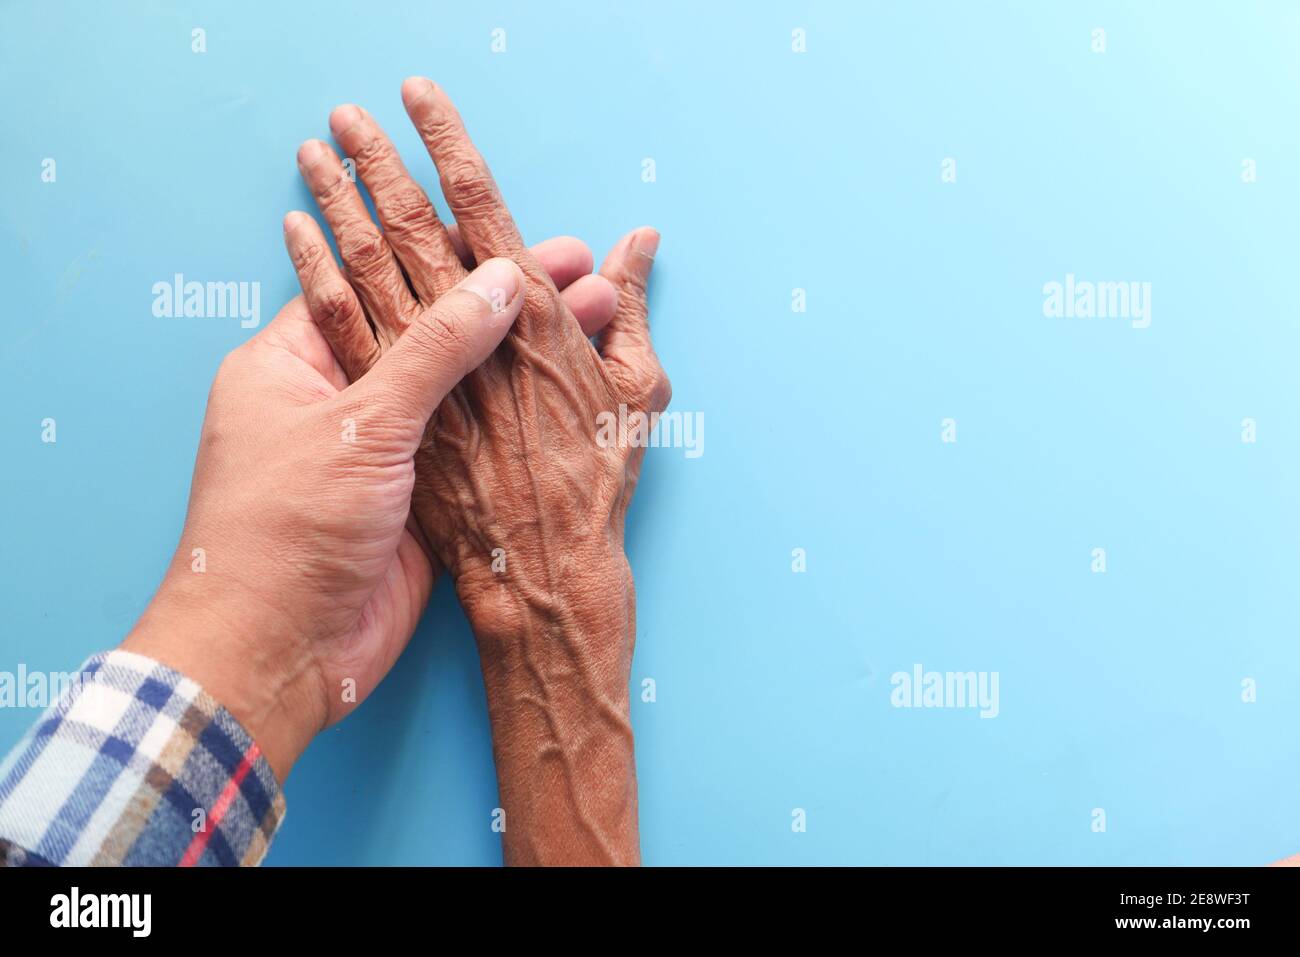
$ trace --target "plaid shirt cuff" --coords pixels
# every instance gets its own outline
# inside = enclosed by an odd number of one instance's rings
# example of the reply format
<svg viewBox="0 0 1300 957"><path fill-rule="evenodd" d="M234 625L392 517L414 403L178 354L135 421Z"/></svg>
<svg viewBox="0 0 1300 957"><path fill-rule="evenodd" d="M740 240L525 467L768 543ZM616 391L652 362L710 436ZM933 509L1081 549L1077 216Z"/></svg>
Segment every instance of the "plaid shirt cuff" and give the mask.
<svg viewBox="0 0 1300 957"><path fill-rule="evenodd" d="M152 659L130 652L115 650L90 657L69 689L49 708L0 766L0 865L256 865L261 862L285 812L285 800L266 760L236 719L193 681Z"/></svg>

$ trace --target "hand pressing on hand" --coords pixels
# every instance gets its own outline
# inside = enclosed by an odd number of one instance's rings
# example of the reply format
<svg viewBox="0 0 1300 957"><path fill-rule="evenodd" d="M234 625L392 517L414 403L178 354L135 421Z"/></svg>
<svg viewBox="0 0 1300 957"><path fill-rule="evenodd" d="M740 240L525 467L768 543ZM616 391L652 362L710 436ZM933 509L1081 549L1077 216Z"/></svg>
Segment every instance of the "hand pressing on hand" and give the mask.
<svg viewBox="0 0 1300 957"><path fill-rule="evenodd" d="M300 296L284 308L267 327L224 359L212 386L194 471L189 508L179 547L156 596L122 647L156 659L193 679L230 710L257 742L280 782L312 737L363 701L404 649L428 600L434 573L409 520L415 456L432 411L466 371L479 364L499 344L523 304L523 275L508 259L489 259L437 302L410 313L406 335L351 386Z"/></svg>
<svg viewBox="0 0 1300 957"><path fill-rule="evenodd" d="M403 101L440 174L442 188L467 253L476 260L509 256L525 275L524 305L507 340L442 401L416 454L413 512L435 555L449 570L478 640L493 729L499 784L507 819L505 848L507 863L637 862L636 778L628 706L628 684L635 631L633 584L623 549L623 523L644 449L628 442L600 443L597 438L602 414L659 412L669 402L669 385L649 341L646 287L659 237L653 229L637 229L614 247L597 277L579 280L561 292L542 260L526 248L491 176L447 96L428 80L412 78L403 85ZM322 144L308 143L300 153L300 165L334 235L347 273L340 273L316 224L295 217L285 234L309 306L345 370L358 377L411 334L406 317L460 280L464 270L451 235L369 114L351 106L336 109L330 125L375 203L377 227L335 155ZM578 294L609 302L605 284L618 292L612 313L588 308Z"/></svg>

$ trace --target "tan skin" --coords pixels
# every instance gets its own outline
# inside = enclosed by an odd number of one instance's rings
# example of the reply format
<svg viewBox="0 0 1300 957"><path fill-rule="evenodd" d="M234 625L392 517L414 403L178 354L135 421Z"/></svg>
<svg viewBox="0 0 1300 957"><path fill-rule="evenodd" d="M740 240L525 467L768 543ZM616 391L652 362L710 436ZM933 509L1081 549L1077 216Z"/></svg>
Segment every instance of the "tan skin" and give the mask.
<svg viewBox="0 0 1300 957"><path fill-rule="evenodd" d="M600 412L663 410L670 387L650 345L645 291L659 236L651 229L636 230L619 243L581 294L594 301L604 298L606 284L619 294L608 322L583 317L525 246L494 182L446 94L427 80L414 77L403 85L403 101L440 174L442 188L470 258L510 257L525 274L524 306L503 345L458 384L434 414L418 451L412 512L434 556L449 570L478 641L489 705L501 798L507 817L504 847L507 863L638 863L636 785L627 693L635 629L633 582L623 549L623 518L638 476L642 449L598 446L595 425ZM286 241L313 313L348 375L363 382L372 364L405 337L408 318L460 280L465 271L454 241L374 120L355 106L336 109L330 124L373 200L380 222L374 225L336 155L321 143L303 144L299 165L336 239L348 277L337 271L315 222L296 216L286 226Z"/></svg>
<svg viewBox="0 0 1300 957"><path fill-rule="evenodd" d="M414 454L429 417L423 407L402 405L406 428L392 412L413 380L447 391L458 373L418 368L385 391L386 371L375 370L365 388L350 382L300 295L253 338L226 356L212 385L191 488L190 506L180 544L158 591L123 646L163 661L195 679L237 716L254 737L281 782L317 731L345 716L372 691L403 650L427 604L436 574L421 532L409 516ZM576 239L559 238L534 246L534 254L565 291L590 270L591 252ZM485 355L494 343L460 335L443 348L440 339L413 339L431 360L475 347ZM578 302L585 323L608 322L614 303L586 297ZM436 332L444 312L417 317ZM391 459L410 445L411 460ZM342 441L350 418L354 442ZM494 335L506 331L479 324Z"/></svg>
<svg viewBox="0 0 1300 957"><path fill-rule="evenodd" d="M343 281L309 216L286 217L286 240L306 290L256 336L227 356L212 386L181 543L153 601L123 645L187 673L230 709L252 734L281 782L316 733L347 714L380 682L410 639L442 565L449 567L480 641L504 808L508 811L505 854L509 863L635 862L639 858L627 684L634 629L631 583L622 549L622 518L640 460L634 451L598 448L593 441L594 409L662 406L668 387L648 345L644 291L658 234L639 229L615 247L598 276L591 276L591 251L574 239L557 239L524 250L503 206L481 204L491 181L456 119L435 154L456 177L447 195L462 230L421 227L420 204L408 188L409 209L383 192L382 147L357 151L363 182L381 194L382 243L360 235L333 216L351 281ZM369 299L389 249L400 250L412 285L389 288L400 310ZM450 104L408 96L419 128L430 134ZM506 549L508 573L492 572L488 541ZM599 353L585 338L599 333Z"/></svg>

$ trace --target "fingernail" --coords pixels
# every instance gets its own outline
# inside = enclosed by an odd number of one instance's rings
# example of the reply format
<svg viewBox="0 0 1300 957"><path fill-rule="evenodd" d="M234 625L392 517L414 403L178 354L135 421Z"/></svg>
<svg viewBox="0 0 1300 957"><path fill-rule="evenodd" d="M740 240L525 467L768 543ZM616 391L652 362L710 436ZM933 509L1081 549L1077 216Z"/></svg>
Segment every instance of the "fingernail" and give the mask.
<svg viewBox="0 0 1300 957"><path fill-rule="evenodd" d="M309 168L317 162L324 153L325 147L320 140L308 140L300 146L297 156L297 161L300 167Z"/></svg>
<svg viewBox="0 0 1300 957"><path fill-rule="evenodd" d="M302 221L306 214L300 211L291 211L284 216L283 223L283 230L286 235L298 226Z"/></svg>
<svg viewBox="0 0 1300 957"><path fill-rule="evenodd" d="M655 257L660 241L660 233L656 230L648 227L637 232L633 241L633 251L650 259Z"/></svg>
<svg viewBox="0 0 1300 957"><path fill-rule="evenodd" d="M428 78L417 76L407 77L403 83L401 92L404 105L409 106L418 99L434 89L434 84Z"/></svg>
<svg viewBox="0 0 1300 957"><path fill-rule="evenodd" d="M336 137L345 132L359 121L362 115L358 107L352 104L346 104L338 107L330 114L329 123L331 131Z"/></svg>
<svg viewBox="0 0 1300 957"><path fill-rule="evenodd" d="M495 258L487 261L474 270L461 284L461 288L473 293L488 303L494 313L499 313L508 307L515 299L520 288L521 272L514 262L505 258Z"/></svg>

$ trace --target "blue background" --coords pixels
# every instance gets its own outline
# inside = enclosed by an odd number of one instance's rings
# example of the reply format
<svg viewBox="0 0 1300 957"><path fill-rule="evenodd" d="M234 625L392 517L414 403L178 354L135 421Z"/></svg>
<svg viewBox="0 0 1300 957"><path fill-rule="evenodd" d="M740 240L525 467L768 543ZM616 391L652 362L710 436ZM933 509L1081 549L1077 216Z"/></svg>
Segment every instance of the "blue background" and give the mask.
<svg viewBox="0 0 1300 957"><path fill-rule="evenodd" d="M0 82L8 111L0 135L0 484L0 669L66 670L124 635L149 598L178 537L208 384L223 354L253 333L232 320L154 319L151 284L171 277L262 282L262 324L298 290L280 241L283 212L313 208L294 167L299 142L328 134L328 110L354 100L378 116L427 187L437 179L400 106L401 79L426 73L450 90L530 241L571 232L602 252L630 227L651 222L664 236L651 293L656 342L681 410L705 414L705 455L651 450L627 533L640 599L633 705L646 863L1259 864L1300 850L1300 634L1295 593L1300 517L1296 267L1300 169L1300 8L1291 3L813 4L591 3L219 4L4 3L0 10ZM472 638L445 580L400 666L354 717L319 738L288 781L289 813L269 863L499 863L487 714ZM1042 285L1066 276L1152 282L1152 325L1044 318ZM890 707L890 674L925 668L999 672L1001 715ZM35 712L0 709L0 748L15 742ZM44 417L58 419L58 444L39 441ZM207 30L207 53L190 52L191 28ZM1106 548L1108 572L1090 572L1092 548ZM807 549L807 573L791 573L791 549ZM944 417L957 419L958 442L939 441ZM940 182L943 158L957 159L958 182ZM792 28L807 29L808 52L791 52ZM1258 443L1241 442L1244 417L1258 420ZM1258 183L1242 183L1242 159L1258 161ZM43 158L57 159L57 183L40 181ZM646 676L658 683L654 704L635 694ZM1106 29L1107 52L1090 52L1092 28ZM807 810L807 833L791 831L792 808ZM807 313L791 311L793 288L807 289ZM1242 703L1242 679L1258 682L1258 702ZM507 53L490 51L494 27L506 29ZM1106 809L1107 832L1092 832L1092 808ZM644 157L656 159L657 182L641 182Z"/></svg>

